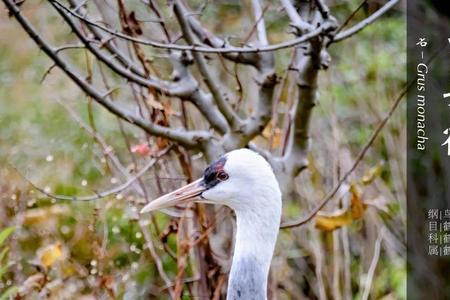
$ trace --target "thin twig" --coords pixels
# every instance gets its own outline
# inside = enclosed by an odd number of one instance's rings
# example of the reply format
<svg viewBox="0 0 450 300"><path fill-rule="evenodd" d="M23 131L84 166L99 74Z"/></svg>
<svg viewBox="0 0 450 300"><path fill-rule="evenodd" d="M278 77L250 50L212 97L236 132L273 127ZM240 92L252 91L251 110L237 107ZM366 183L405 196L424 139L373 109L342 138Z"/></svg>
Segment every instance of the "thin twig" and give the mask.
<svg viewBox="0 0 450 300"><path fill-rule="evenodd" d="M23 179L29 183L32 187L48 197L57 200L83 201L92 201L107 197L114 194L118 194L130 186L138 179L144 174L152 167L153 167L160 158L165 155L170 151L172 147L170 146L163 150L156 156L149 161L136 175L129 179L124 183L116 187L110 189L106 191L95 193L95 195L78 197L76 196L58 195L47 192L46 190L37 186L14 166L10 165Z"/></svg>
<svg viewBox="0 0 450 300"><path fill-rule="evenodd" d="M253 11L255 19L255 23L251 30L247 36L244 40L244 43L247 43L256 28L257 32L257 36L258 40L260 46L266 46L269 44L268 42L265 23L264 18L264 16L267 10L270 6L270 3L268 4L261 11L261 4L259 0L252 0L252 3Z"/></svg>
<svg viewBox="0 0 450 300"><path fill-rule="evenodd" d="M87 82L83 78L68 62L55 53L53 49L37 32L31 23L22 14L18 6L11 0L3 0L9 11L16 19L27 33L34 41L74 83L88 95L94 99L99 104L105 108L113 114L153 135L164 137L170 139L188 147L199 147L199 142L210 139L213 136L208 131L187 131L180 129L175 129L152 123L147 120L140 117L131 112L124 109L111 101Z"/></svg>
<svg viewBox="0 0 450 300"><path fill-rule="evenodd" d="M40 81L40 84L42 84L45 80L49 74L50 74L54 67L56 67L56 64L52 63L52 64L46 71L43 75Z"/></svg>
<svg viewBox="0 0 450 300"><path fill-rule="evenodd" d="M317 213L334 197L339 190L341 186L347 179L352 172L353 172L364 157L366 153L388 121L391 117L403 98L414 84L416 83L417 77L415 77L404 89L395 100L388 113L379 123L377 127L376 127L368 141L362 149L358 155L354 163L351 168L347 171L338 183L329 193L316 208L311 211L307 216L301 219L295 221L291 221L285 222L280 225L280 228L284 229L296 227L300 226L312 220ZM444 43L440 49L436 50L425 63L428 65L447 47L447 43Z"/></svg>
<svg viewBox="0 0 450 300"><path fill-rule="evenodd" d="M411 82L399 95L394 102L386 116L382 120L376 127L368 141L357 156L354 163L351 167L344 175L339 181L338 183L328 194L317 207L312 210L307 216L299 220L291 221L281 224L282 229L297 227L302 225L308 222L333 198L340 188L343 183L345 182L361 161L379 134L393 114L394 112L409 89L409 88L413 86L414 82Z"/></svg>
<svg viewBox="0 0 450 300"><path fill-rule="evenodd" d="M217 82L213 77L210 71L202 54L194 51L193 56L196 63L199 71L202 76L204 81L214 98L217 105L224 116L228 122L232 127L240 125L240 120L237 114L233 110L231 106L227 101L225 94L221 89ZM183 36L187 43L193 45L195 41L194 39L194 35L191 29L188 21L186 17L187 12L181 1L175 1L174 6L174 12L182 31Z"/></svg>
<svg viewBox="0 0 450 300"><path fill-rule="evenodd" d="M59 47L53 51L55 51L55 53L60 53L58 52L70 49L82 49L87 48L82 44L77 44L73 45L66 45Z"/></svg>
<svg viewBox="0 0 450 300"><path fill-rule="evenodd" d="M147 248L149 249L150 254L152 257L155 263L157 269L161 277L165 283L165 285L169 291L170 295L173 296L173 290L172 288L173 284L164 270L163 264L161 260L156 251L155 246L153 242L152 237L150 232L143 222L139 222L139 223L145 239Z"/></svg>
<svg viewBox="0 0 450 300"><path fill-rule="evenodd" d="M388 2L382 7L370 16L357 24L346 30L338 34L334 37L330 43L338 42L348 38L359 32L379 18L385 13L388 11L400 1L398 0L391 0Z"/></svg>
<svg viewBox="0 0 450 300"><path fill-rule="evenodd" d="M312 25L302 19L295 8L291 1L292 0L281 0L282 4L292 23L292 25L300 31L300 33L304 33L308 32L312 30Z"/></svg>
<svg viewBox="0 0 450 300"><path fill-rule="evenodd" d="M112 58L100 51L103 46L97 46L91 45L91 41L80 31L70 15L63 10L60 6L53 2L53 4L58 11L65 19L72 30L94 55L114 72L130 81L145 87L153 88L164 95L179 97L183 100L192 102L201 112L216 131L224 134L228 128L225 120L216 107L210 104L209 93L203 91L197 81L192 75L186 65L181 62L179 56L171 55L171 58L177 62L172 64L174 68L182 76L175 82L163 80L155 76L146 76L145 72L137 66L111 42L112 38L108 38L102 34L98 28L88 24L87 26L95 37L100 41L120 64L115 63ZM170 42L170 34L165 28L167 42ZM150 1L151 9L157 9L156 4ZM79 13L83 15L87 12L83 11ZM158 16L161 16L158 11Z"/></svg>
<svg viewBox="0 0 450 300"><path fill-rule="evenodd" d="M318 8L319 12L320 12L323 19L328 19L329 17L329 9L327 5L322 1L324 0L315 0L315 2Z"/></svg>
<svg viewBox="0 0 450 300"><path fill-rule="evenodd" d="M185 86L184 81L180 86L180 83L176 84L156 78L153 76L148 76L145 74L136 74L136 72L132 72L132 68L130 68L131 63L129 62L126 68L114 62L110 57L100 50L101 47L97 47L91 43L74 21L72 17L65 12L61 7L52 2L52 4L58 12L64 19L71 29L73 33L77 36L86 48L99 60L109 67L114 72L130 81L146 87L153 88L164 94L171 96L180 96L180 97L191 94L194 92L197 86L193 85Z"/></svg>
<svg viewBox="0 0 450 300"><path fill-rule="evenodd" d="M381 243L383 239L384 233L384 227L382 227L379 232L377 239L375 243L374 252L372 260L364 283L364 291L361 300L367 300L369 296L373 280L373 278L377 265L380 256L381 248Z"/></svg>
<svg viewBox="0 0 450 300"><path fill-rule="evenodd" d="M364 5L369 0L363 0L359 5L347 18L338 28L335 33L337 35L349 22L356 14Z"/></svg>
<svg viewBox="0 0 450 300"><path fill-rule="evenodd" d="M221 48L213 48L194 45L182 45L166 43L162 43L154 41L137 38L121 33L116 30L110 29L86 18L78 14L65 6L58 1L54 0L48 0L55 3L72 15L76 17L90 25L94 26L119 38L120 38L141 44L163 49L186 51L209 53L247 53L270 52L283 49L290 48L305 42L317 36L327 32L330 28L330 24L326 22L316 29L293 40L262 47L235 47L233 46ZM9 0L2 0L5 1Z"/></svg>
<svg viewBox="0 0 450 300"><path fill-rule="evenodd" d="M102 136L90 126L83 121L78 114L63 101L57 100L58 103L64 107L69 114L87 134L91 136L103 150L103 154L109 159L115 169L125 178L129 179L129 175L128 172L119 159L114 153L112 146L107 143L103 136ZM141 193L141 191L138 192Z"/></svg>

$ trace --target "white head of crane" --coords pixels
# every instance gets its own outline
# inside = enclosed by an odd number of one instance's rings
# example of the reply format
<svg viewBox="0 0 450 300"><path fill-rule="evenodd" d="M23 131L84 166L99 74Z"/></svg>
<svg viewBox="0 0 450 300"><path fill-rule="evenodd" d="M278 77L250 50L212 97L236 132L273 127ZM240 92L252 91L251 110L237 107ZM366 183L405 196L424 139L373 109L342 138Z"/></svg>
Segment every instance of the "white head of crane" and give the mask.
<svg viewBox="0 0 450 300"><path fill-rule="evenodd" d="M266 160L258 154L248 149L237 149L226 154L213 163L205 170L203 177L181 188L152 201L140 211L144 213L191 201L205 203L227 205L236 212L237 229L235 247L228 285L227 299L254 299L261 300L267 298L267 284L269 269L280 225L281 211L281 194L278 183L272 169Z"/></svg>

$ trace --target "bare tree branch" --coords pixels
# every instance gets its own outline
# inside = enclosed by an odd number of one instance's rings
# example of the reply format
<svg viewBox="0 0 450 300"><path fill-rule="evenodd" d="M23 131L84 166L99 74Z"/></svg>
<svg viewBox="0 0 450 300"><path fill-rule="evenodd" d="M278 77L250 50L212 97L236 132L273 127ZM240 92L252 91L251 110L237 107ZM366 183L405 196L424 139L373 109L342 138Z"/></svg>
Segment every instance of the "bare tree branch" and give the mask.
<svg viewBox="0 0 450 300"><path fill-rule="evenodd" d="M82 120L76 113L73 109L71 109L65 102L58 100L56 101L65 108L70 115L79 125L83 129L97 142L102 149L105 156L109 158L114 168L124 177L128 180L131 178L128 173L125 166L121 163L118 157L113 153L112 148L100 134ZM136 190L139 194L143 196L145 195L144 191L140 185L135 184Z"/></svg>
<svg viewBox="0 0 450 300"><path fill-rule="evenodd" d="M80 45L76 44L78 45L67 45L61 46L56 49L55 48L55 53L57 54L62 51L70 49L83 49L87 48L85 46L81 44Z"/></svg>
<svg viewBox="0 0 450 300"><path fill-rule="evenodd" d="M392 116L399 105L401 101L407 93L414 85L417 79L416 77L407 84L407 85L397 97L385 117L381 120L372 133L368 141L361 150L357 156L354 163L338 182L336 185L327 195L316 208L315 208L305 217L301 219L293 221L285 222L279 227L283 229L297 227L307 223L312 220L317 213L333 198L340 189L342 185L346 182L348 178L351 174L357 167L378 136L381 131L387 123ZM430 56L426 64L430 64L439 54L447 46L445 45Z"/></svg>
<svg viewBox="0 0 450 300"><path fill-rule="evenodd" d="M327 5L322 1L324 0L315 0L315 2L321 15L324 20L328 19L330 15L329 14L329 9Z"/></svg>
<svg viewBox="0 0 450 300"><path fill-rule="evenodd" d="M142 77L146 77L145 70L138 66L124 53L119 48L115 43L115 36L105 35L102 30L92 25L83 23L90 31L94 35L95 39L99 41L99 49L104 47L110 52L112 56L120 62L125 68L138 75ZM82 1L78 4L76 0L69 0L70 4L75 7L74 11L79 13L81 15L87 16L87 12ZM96 1L94 2L97 4L99 3ZM51 4L54 6L56 5L53 3ZM66 12L66 10L63 11Z"/></svg>
<svg viewBox="0 0 450 300"><path fill-rule="evenodd" d="M209 53L247 53L270 52L293 47L303 43L313 38L329 31L328 23L326 23L314 30L293 40L267 46L263 47L239 47L229 46L225 48L213 48L194 45L182 45L166 43L162 43L154 41L137 38L121 33L117 31L98 24L78 14L65 6L56 0L48 0L55 3L72 15L82 20L87 23L113 35L120 38L141 44L163 49L186 51Z"/></svg>
<svg viewBox="0 0 450 300"><path fill-rule="evenodd" d="M29 183L32 187L48 197L52 199L59 200L82 201L92 201L107 197L116 194L120 193L128 188L158 162L159 159L165 155L170 151L172 147L170 146L161 151L153 158L138 172L124 183L120 185L107 190L102 192L96 192L95 195L78 197L78 196L57 195L46 191L45 189L41 188L36 185L29 179L24 175L15 167L11 166L23 179Z"/></svg>
<svg viewBox="0 0 450 300"><path fill-rule="evenodd" d="M50 1L53 6L64 19L74 33L91 53L116 73L133 82L146 87L153 88L166 95L170 96L185 97L195 92L196 86L191 84L191 82L179 82L175 83L153 78L152 77L146 78L141 75L137 75L129 70L113 62L110 56L105 54L96 46L86 38L81 30L68 14L52 1Z"/></svg>
<svg viewBox="0 0 450 300"><path fill-rule="evenodd" d="M297 72L298 99L292 109L290 117L293 121L289 129L290 136L287 149L283 158L285 164L294 177L298 175L305 165L305 161L309 145L309 128L313 108L315 105L318 86L318 77L319 71L327 66L328 62L329 56L324 47L324 39L320 37L316 37L307 43L305 49L296 49L294 68ZM285 0L283 3L290 16L293 26L302 30L310 30L303 24L307 21L303 21L300 15L289 1ZM312 13L313 19L311 23L318 23L329 24L330 28L334 29L338 26L333 18L323 19L320 13L315 10Z"/></svg>
<svg viewBox="0 0 450 300"><path fill-rule="evenodd" d="M291 1L292 0L281 0L283 6L291 21L293 26L298 29L300 33L305 33L310 32L313 28L310 24L302 19L295 8Z"/></svg>
<svg viewBox="0 0 450 300"><path fill-rule="evenodd" d="M346 30L338 34L333 38L332 43L341 41L350 37L362 30L369 25L375 21L399 2L399 0L390 0L382 7L370 16L357 24Z"/></svg>
<svg viewBox="0 0 450 300"><path fill-rule="evenodd" d="M173 283L172 283L164 269L163 263L162 262L156 251L155 245L154 245L152 236L144 221L140 221L139 223L145 238L147 248L148 248L153 259L155 263L157 269L160 274L161 277L165 283L170 295L172 296L174 294L172 289Z"/></svg>
<svg viewBox="0 0 450 300"><path fill-rule="evenodd" d="M373 281L373 279L380 255L381 249L381 244L384 237L385 231L385 227L382 227L379 231L379 233L375 243L374 252L372 260L366 277L364 283L364 291L361 300L368 300Z"/></svg>
<svg viewBox="0 0 450 300"><path fill-rule="evenodd" d="M259 0L252 0L252 4L254 16L256 24L258 43L261 46L266 46L269 44L268 42L264 17L260 2Z"/></svg>
<svg viewBox="0 0 450 300"><path fill-rule="evenodd" d="M201 24L194 16L190 15L188 18L189 23L193 31L202 43L215 48L227 48L228 46L227 42L213 34L203 27ZM221 53L224 57L234 62L244 64L252 65L256 65L258 57L256 53L237 53L228 52L224 53Z"/></svg>
<svg viewBox="0 0 450 300"><path fill-rule="evenodd" d="M363 0L353 12L346 18L344 22L340 24L340 25L336 31L335 34L337 35L350 21L357 13L360 9L364 7L364 5L369 1L367 0Z"/></svg>
<svg viewBox="0 0 450 300"><path fill-rule="evenodd" d="M227 101L227 97L217 84L217 80L214 79L207 66L204 58L201 53L197 52L193 52L192 54L196 62L198 69L201 74L206 85L207 85L213 96L219 109L223 114L227 120L231 127L235 127L239 125L240 121L239 117L237 115L233 110L231 106ZM195 44L194 36L192 31L186 18L187 13L186 10L181 2L177 0L174 4L174 11L183 33L184 38L188 44L193 45Z"/></svg>
<svg viewBox="0 0 450 300"><path fill-rule="evenodd" d="M198 147L200 142L211 138L211 133L202 131L186 131L179 129L174 129L154 124L132 113L121 108L116 104L108 100L109 99L99 92L83 79L64 59L60 57L46 41L41 38L34 28L32 24L21 14L20 10L12 0L3 0L9 11L21 25L27 33L35 42L54 62L68 76L88 95L94 99L98 103L115 115L126 121L139 127L150 134L167 138L189 147Z"/></svg>
<svg viewBox="0 0 450 300"><path fill-rule="evenodd" d="M269 121L272 113L272 105L274 89L278 81L274 68L273 57L267 57L265 63L261 63L262 68L258 70L258 75L256 79L259 86L259 92L258 99L251 115L245 122L245 125L242 131L245 144L262 131Z"/></svg>
<svg viewBox="0 0 450 300"><path fill-rule="evenodd" d="M238 145L240 146L245 145L265 128L271 117L273 107L274 89L277 83L278 79L275 72L275 59L273 53L258 53L258 54L255 66L258 71L256 81L259 87L258 97L250 117L245 120L245 125L242 130L242 134L239 130L233 139L239 141ZM262 45L263 46L268 44L265 22L261 5L260 0L252 0L252 6L257 32L257 46Z"/></svg>
<svg viewBox="0 0 450 300"><path fill-rule="evenodd" d="M371 136L368 141L361 150L357 156L354 163L351 167L343 176L336 185L327 195L316 208L315 208L305 217L301 219L293 221L286 222L281 225L282 229L297 227L302 225L312 220L317 213L334 197L339 190L342 184L347 181L348 178L362 160L367 152L370 148L377 137L388 121L391 117L401 101L404 97L414 81L406 87L399 95L395 100L386 116L384 117L374 130Z"/></svg>
<svg viewBox="0 0 450 300"><path fill-rule="evenodd" d="M154 87L165 95L179 97L183 100L192 102L202 113L211 125L221 133L225 133L228 129L228 125L222 114L218 111L217 107L212 100L210 94L201 90L199 84L189 71L188 64L190 63L189 59L186 59L184 54L172 53L170 56L174 70L174 82L163 81L159 79L152 79L160 85L164 89L158 89L158 86ZM132 76L127 78L128 70L142 77L146 77L145 72L138 67L112 43L113 39L105 37L100 29L88 23L87 26L98 40L103 41L110 53L121 62L126 69L124 76L131 81L144 86L153 87L149 85L145 85L147 79L143 78L136 80ZM166 27L161 15L153 1L145 1L160 19L159 23L162 27L168 41L170 43L170 35ZM116 70L112 64L111 59L103 55L105 61L101 57L97 57L114 71ZM86 16L87 12L78 5L81 15ZM94 48L95 52L93 54L97 56L101 49ZM116 71L116 73L122 74L123 72ZM71 3L75 3L74 0L70 0Z"/></svg>
<svg viewBox="0 0 450 300"><path fill-rule="evenodd" d="M125 68L113 62L109 56L105 54L96 46L91 43L84 35L68 14L53 2L51 3L67 22L73 31L83 43L95 56L112 70L130 81L146 87L153 88L163 94L169 96L181 97L181 99L193 102L214 128L218 129L222 133L226 131L227 127L225 121L218 111L215 105L208 97L208 95L199 90L198 83L189 72L184 70L179 72L179 79L175 82L171 82L150 77L144 78L144 74L138 75L133 72L129 68ZM177 70L188 68L182 64L178 62L173 64ZM120 56L126 61L128 66L133 65L122 53ZM113 46L110 50L113 51L121 51ZM114 54L121 53L116 52Z"/></svg>

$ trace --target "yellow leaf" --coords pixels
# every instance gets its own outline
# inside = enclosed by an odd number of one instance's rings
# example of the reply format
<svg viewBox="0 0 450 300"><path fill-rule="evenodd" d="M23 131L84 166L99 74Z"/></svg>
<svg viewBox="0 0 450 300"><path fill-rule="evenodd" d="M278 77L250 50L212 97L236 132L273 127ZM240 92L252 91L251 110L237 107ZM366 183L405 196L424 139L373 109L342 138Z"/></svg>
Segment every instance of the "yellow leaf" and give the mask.
<svg viewBox="0 0 450 300"><path fill-rule="evenodd" d="M319 212L315 219L315 227L320 230L327 231L332 231L343 226L351 223L353 219L352 220L352 215L350 211L338 210L336 212L330 213Z"/></svg>
<svg viewBox="0 0 450 300"><path fill-rule="evenodd" d="M358 187L353 183L350 188L351 196L351 202L350 206L347 210L339 209L332 213L320 212L317 215L315 219L315 227L320 230L327 231L332 231L345 225L351 224L355 220L362 218L367 207L367 204L363 203L361 197L360 198L361 193Z"/></svg>
<svg viewBox="0 0 450 300"><path fill-rule="evenodd" d="M272 146L273 148L277 148L279 147L281 143L282 135L281 130L278 128L273 128L273 126L271 122L264 128L264 129L262 133L263 137L272 142Z"/></svg>
<svg viewBox="0 0 450 300"><path fill-rule="evenodd" d="M47 246L38 250L37 253L38 259L41 265L47 268L51 266L57 261L61 259L63 255L62 246L60 242L57 242L57 243Z"/></svg>
<svg viewBox="0 0 450 300"><path fill-rule="evenodd" d="M365 173L361 180L361 182L365 185L371 184L375 179L377 177L381 175L383 165L384 164L380 163L370 169L369 170L369 171Z"/></svg>
<svg viewBox="0 0 450 300"><path fill-rule="evenodd" d="M270 136L272 131L273 125L272 127L272 122L269 122L263 130L262 134L266 139L270 138Z"/></svg>

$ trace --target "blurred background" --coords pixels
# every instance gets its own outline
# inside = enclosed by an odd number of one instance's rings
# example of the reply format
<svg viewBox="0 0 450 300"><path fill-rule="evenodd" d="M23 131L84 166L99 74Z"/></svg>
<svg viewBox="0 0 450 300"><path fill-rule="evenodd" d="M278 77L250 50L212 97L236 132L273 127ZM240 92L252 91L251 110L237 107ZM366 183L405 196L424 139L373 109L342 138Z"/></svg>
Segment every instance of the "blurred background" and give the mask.
<svg viewBox="0 0 450 300"><path fill-rule="evenodd" d="M47 193L82 196L110 190L127 180L111 166L111 160L117 160L126 172L133 175L151 160L156 145L162 149L166 141L150 139L143 131L119 120L86 97L37 47L1 4L0 15L0 227L4 229L0 235L0 295L8 290L18 299L170 299L169 290L175 284L179 263L177 256L177 218L160 213L138 219L138 209L149 200L184 184L188 178L179 156L184 156L194 179L200 176L207 163L202 155L194 151L173 152L161 159L129 188L92 202L62 201L52 199L35 189L23 176ZM348 182L349 192L326 206L325 214L298 228L281 230L272 264L270 286L272 299L361 299L370 279L370 299L406 299L406 180L405 167L406 128L405 103L401 103ZM332 59L327 71L320 72L318 101L311 123L311 150L308 156L309 167L296 178L297 192L291 199L284 199L283 220L293 220L305 215L333 187L340 175L350 168L355 157L405 85L406 41L404 7L400 5L355 36L328 48ZM212 1L202 8L202 23L217 35L246 37L254 25L248 17L250 1ZM44 1L28 0L21 7L23 13L46 39L57 45L73 44L75 37L52 7ZM254 142L276 154L282 142L282 125L290 95L288 83L282 90L277 110L280 121L271 123ZM252 93L252 73L243 67L223 62L213 55L211 64L224 85L238 93L233 73L238 71L244 100ZM265 18L270 44L292 39L288 31L289 19L277 3L268 6ZM69 49L65 54L83 71L91 75L93 81L101 82L102 66L85 49ZM333 14L341 23L360 5L360 1L328 1ZM183 299L195 299L196 269L188 265L183 278ZM163 52L150 49L152 67L164 76L172 71ZM385 2L368 0L349 23L357 23L378 9ZM280 75L289 64L290 51L276 51L276 70ZM207 128L207 124L187 105L189 128ZM162 99L160 104L175 118L183 112L180 103ZM138 21L148 18L139 1L130 1L127 6L136 11ZM338 214L347 200L361 208L358 213ZM129 97L133 91L125 88L111 91L118 98ZM165 18L171 18L171 12L164 1L158 1ZM202 1L189 1L190 7L202 7ZM145 197L136 192L142 185L146 188ZM111 81L120 84L120 78L111 76Z"/></svg>

